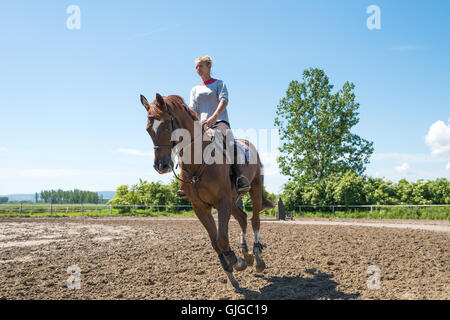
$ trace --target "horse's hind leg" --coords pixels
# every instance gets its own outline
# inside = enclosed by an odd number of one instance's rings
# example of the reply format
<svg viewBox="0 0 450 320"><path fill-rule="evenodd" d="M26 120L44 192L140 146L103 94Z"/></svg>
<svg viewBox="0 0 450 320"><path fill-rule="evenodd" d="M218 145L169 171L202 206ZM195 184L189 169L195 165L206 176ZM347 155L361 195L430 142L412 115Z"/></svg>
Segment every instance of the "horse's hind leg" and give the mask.
<svg viewBox="0 0 450 320"><path fill-rule="evenodd" d="M245 261L245 268L241 261L242 266L234 267L238 271L244 270L248 265L252 266L254 262L254 256L248 252L248 247L246 242L247 224L247 214L238 206L234 203L232 211L232 214L239 224L241 228L240 246L239 247L244 257Z"/></svg>
<svg viewBox="0 0 450 320"><path fill-rule="evenodd" d="M253 252L255 256L256 262L256 271L261 272L265 269L266 265L262 257L262 253L263 247L259 241L260 219L260 213L262 209L262 184L255 180L250 191L250 195L252 202L253 211L253 215L251 220L252 222L252 226L254 233L254 243Z"/></svg>

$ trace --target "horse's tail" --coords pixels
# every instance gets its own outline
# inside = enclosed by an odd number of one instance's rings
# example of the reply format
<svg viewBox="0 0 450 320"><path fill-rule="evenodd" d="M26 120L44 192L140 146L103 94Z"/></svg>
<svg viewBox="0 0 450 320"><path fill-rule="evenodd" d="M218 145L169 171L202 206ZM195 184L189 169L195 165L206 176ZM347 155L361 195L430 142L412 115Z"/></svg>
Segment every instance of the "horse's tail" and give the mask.
<svg viewBox="0 0 450 320"><path fill-rule="evenodd" d="M263 211L277 207L276 206L276 204L270 200L265 197L264 192L264 187L261 188L262 196L262 209ZM264 168L262 161L260 160L259 153L258 154L258 159L260 166L260 170L263 170L263 166ZM264 185L264 176L265 175L261 174L261 181L263 187ZM260 172L263 173L263 172L264 171Z"/></svg>
<svg viewBox="0 0 450 320"><path fill-rule="evenodd" d="M266 210L271 209L276 207L275 203L268 199L264 197L264 196L263 194L262 201L262 206L263 210Z"/></svg>

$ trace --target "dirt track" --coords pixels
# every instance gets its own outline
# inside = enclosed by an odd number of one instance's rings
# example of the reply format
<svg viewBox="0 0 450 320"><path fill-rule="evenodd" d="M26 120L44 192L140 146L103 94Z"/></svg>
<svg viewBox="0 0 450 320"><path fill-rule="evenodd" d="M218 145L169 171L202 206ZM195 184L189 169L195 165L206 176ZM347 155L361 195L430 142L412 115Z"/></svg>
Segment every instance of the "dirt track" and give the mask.
<svg viewBox="0 0 450 320"><path fill-rule="evenodd" d="M450 226L448 222L426 222L421 224L443 226L444 230L435 231L405 228L339 225L327 225L328 219L303 219L296 223L263 223L261 229L261 241L268 245L263 254L268 269L258 275L252 267L235 275L242 289L236 293L226 285L226 278L205 231L196 219L120 218L22 218L1 218L0 223L0 299L450 299L450 233L445 229ZM67 289L67 267L77 265L81 271L81 290ZM381 270L380 289L368 289L368 268L373 265ZM233 219L230 223L230 238L233 249L237 248L240 229ZM249 226L248 240L251 249L253 234ZM401 220L402 224L412 224ZM378 224L383 222L369 221Z"/></svg>

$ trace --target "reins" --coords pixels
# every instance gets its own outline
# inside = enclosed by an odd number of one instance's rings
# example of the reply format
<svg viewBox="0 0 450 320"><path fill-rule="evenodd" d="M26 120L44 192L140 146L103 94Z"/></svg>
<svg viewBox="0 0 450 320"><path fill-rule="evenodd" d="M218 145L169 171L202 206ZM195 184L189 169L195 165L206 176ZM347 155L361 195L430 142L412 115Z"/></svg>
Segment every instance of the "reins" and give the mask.
<svg viewBox="0 0 450 320"><path fill-rule="evenodd" d="M192 184L196 195L200 201L210 206L213 206L200 198L198 191L197 184L200 180L200 178L206 167L206 165L202 160L202 163L195 173L193 174L188 171L184 169L180 166L181 171L185 173L190 179L186 181L177 175L173 166L173 162L169 160L169 164L175 178L181 182L186 183ZM170 126L171 134L176 128L181 128L180 123L171 111L169 107L166 102L167 111L171 118ZM172 150L175 145L175 141L172 141L170 145L154 145L154 149L171 148ZM190 146L194 142L197 137L194 137L189 144L184 147ZM200 135L203 136L203 128ZM177 127L175 125L176 122ZM178 157L178 152L177 155Z"/></svg>

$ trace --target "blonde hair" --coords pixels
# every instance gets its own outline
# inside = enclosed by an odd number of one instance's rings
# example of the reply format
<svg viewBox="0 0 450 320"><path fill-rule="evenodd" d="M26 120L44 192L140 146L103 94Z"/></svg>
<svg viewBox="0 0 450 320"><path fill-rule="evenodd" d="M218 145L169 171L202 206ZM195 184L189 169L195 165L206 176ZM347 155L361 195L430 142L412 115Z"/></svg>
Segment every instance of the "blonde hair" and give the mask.
<svg viewBox="0 0 450 320"><path fill-rule="evenodd" d="M212 58L209 56L204 56L200 57L195 60L197 63L197 61L199 62L203 62L207 63L208 66L212 66Z"/></svg>

